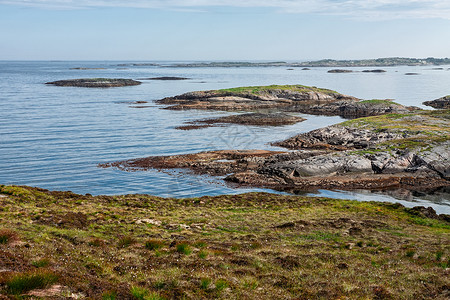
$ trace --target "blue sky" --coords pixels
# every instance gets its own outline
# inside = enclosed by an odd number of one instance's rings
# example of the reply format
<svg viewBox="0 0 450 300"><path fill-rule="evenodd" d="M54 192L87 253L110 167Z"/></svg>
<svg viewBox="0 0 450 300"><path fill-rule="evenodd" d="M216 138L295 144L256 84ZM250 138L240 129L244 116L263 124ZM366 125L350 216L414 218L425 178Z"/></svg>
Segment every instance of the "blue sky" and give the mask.
<svg viewBox="0 0 450 300"><path fill-rule="evenodd" d="M411 57L450 57L450 0L246 0L237 1L225 0L112 0L108 1L96 0L41 0L7 1L0 0L0 60L296 60L330 58L337 59L355 59L396 56Z"/></svg>

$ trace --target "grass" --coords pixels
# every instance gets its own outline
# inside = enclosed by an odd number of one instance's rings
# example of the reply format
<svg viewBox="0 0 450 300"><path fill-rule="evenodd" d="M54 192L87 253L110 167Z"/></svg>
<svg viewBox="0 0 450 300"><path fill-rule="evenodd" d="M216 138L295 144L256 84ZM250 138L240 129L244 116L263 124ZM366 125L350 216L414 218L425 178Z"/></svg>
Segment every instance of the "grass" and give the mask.
<svg viewBox="0 0 450 300"><path fill-rule="evenodd" d="M445 291L450 283L448 277L450 250L450 224L442 220L427 218L398 204L341 200L323 198L255 193L186 199L167 199L147 195L101 196L77 195L70 192L51 192L36 188L0 186L0 193L8 197L0 197L0 228L21 237L19 243L0 243L0 297L18 298L34 289L45 289L56 283L67 292L56 297L63 298L68 293L81 294L88 299L359 299L413 299L446 299ZM171 225L202 224L173 232ZM160 220L160 225L149 225L137 221L144 219ZM64 220L64 216L77 217L88 220L83 223ZM55 215L65 223L63 228L52 221Z"/></svg>
<svg viewBox="0 0 450 300"><path fill-rule="evenodd" d="M389 104L397 106L401 106L401 104L397 103L387 99L384 100L380 99L373 99L371 100L367 100L359 101L358 103L364 104L379 105L389 105Z"/></svg>
<svg viewBox="0 0 450 300"><path fill-rule="evenodd" d="M185 242L183 242L176 245L176 251L179 253L183 254L188 255L192 253L192 250L189 244Z"/></svg>
<svg viewBox="0 0 450 300"><path fill-rule="evenodd" d="M54 272L43 270L45 271L38 271L30 272L15 274L5 282L7 288L9 293L14 294L22 294L31 290L36 289L41 289L49 286L54 283L58 280L58 276L53 273Z"/></svg>
<svg viewBox="0 0 450 300"><path fill-rule="evenodd" d="M126 248L136 243L137 242L135 238L131 236L123 236L125 237L121 237L118 242L118 247L121 248Z"/></svg>
<svg viewBox="0 0 450 300"><path fill-rule="evenodd" d="M284 90L298 92L302 93L307 92L319 92L327 94L338 94L337 92L332 90L320 88L301 85L271 85L267 86L260 86L240 87L225 89L218 90L215 92L223 93L227 93L250 94L259 95L275 90Z"/></svg>
<svg viewBox="0 0 450 300"><path fill-rule="evenodd" d="M152 239L147 241L146 240L145 247L146 249L151 250L157 250L163 247L164 246L164 242L160 240Z"/></svg>

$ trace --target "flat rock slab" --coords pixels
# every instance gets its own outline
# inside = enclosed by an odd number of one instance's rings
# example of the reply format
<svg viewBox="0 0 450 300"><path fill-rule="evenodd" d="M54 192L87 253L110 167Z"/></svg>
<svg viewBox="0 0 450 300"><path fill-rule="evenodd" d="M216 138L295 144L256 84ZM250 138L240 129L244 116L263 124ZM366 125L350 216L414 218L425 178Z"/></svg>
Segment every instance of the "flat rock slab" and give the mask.
<svg viewBox="0 0 450 300"><path fill-rule="evenodd" d="M141 82L130 79L120 79L98 78L90 78L86 79L77 79L63 80L48 82L46 84L59 86L70 87L79 87L100 88L118 87L131 86L140 85Z"/></svg>

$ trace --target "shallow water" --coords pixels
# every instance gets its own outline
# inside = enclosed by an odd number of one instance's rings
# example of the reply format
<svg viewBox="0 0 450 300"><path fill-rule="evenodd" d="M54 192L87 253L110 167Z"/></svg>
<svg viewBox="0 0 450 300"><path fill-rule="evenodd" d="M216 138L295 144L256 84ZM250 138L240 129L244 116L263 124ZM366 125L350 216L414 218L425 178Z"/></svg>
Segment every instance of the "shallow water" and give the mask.
<svg viewBox="0 0 450 300"><path fill-rule="evenodd" d="M299 113L308 120L294 125L278 127L264 127L233 125L226 127L214 127L188 131L175 130L175 127L196 119L227 115L232 113L201 111L172 111L162 109L152 101L190 91L253 85L286 84L302 84L332 89L342 93L366 99L393 99L402 104L420 106L422 101L431 100L449 94L450 71L446 65L443 70L434 70L430 67L385 67L386 73L356 73L334 74L327 73L328 68L313 68L307 72L299 68L290 71L283 67L257 68L195 68L119 67L120 62L0 62L0 102L3 110L0 116L0 183L36 186L54 190L70 190L77 193L112 194L147 193L160 196L186 197L263 190L259 189L236 189L226 185L218 178L190 175L185 172L168 172L150 171L129 173L113 169L96 168L98 163L155 155L168 155L220 149L279 149L269 146L269 142L281 140L296 134L340 122L340 117L312 116ZM450 213L450 195L446 193L435 195L396 194L392 196L365 192L351 192L319 191L319 195L362 200L399 201L408 206L421 205L433 206L438 212ZM45 82L63 79L100 77L137 79L160 76L178 76L192 78L184 81L145 81L139 86L104 89L58 87L44 84ZM104 67L106 70L70 70L75 67ZM415 76L406 76L407 71L419 73ZM149 101L142 104L130 104L134 101ZM371 68L351 68L358 71Z"/></svg>

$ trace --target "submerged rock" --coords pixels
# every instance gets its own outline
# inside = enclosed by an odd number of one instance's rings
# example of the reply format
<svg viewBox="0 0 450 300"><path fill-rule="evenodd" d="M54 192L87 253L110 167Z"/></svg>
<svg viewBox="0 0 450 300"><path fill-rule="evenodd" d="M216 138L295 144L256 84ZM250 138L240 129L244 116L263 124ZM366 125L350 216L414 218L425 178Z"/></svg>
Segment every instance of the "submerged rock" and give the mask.
<svg viewBox="0 0 450 300"><path fill-rule="evenodd" d="M277 126L294 124L305 120L304 118L290 115L285 113L249 113L247 114L241 114L209 119L201 120L194 121L189 123L191 125L181 126L176 128L178 129L185 130L196 129L214 126L216 124L238 124L242 125L265 126Z"/></svg>
<svg viewBox="0 0 450 300"><path fill-rule="evenodd" d="M449 109L450 107L450 95L446 95L448 96L445 96L435 100L427 101L423 102L423 104L437 109Z"/></svg>
<svg viewBox="0 0 450 300"><path fill-rule="evenodd" d="M46 84L59 86L78 87L86 87L99 88L116 87L131 86L140 85L141 82L130 79L121 79L99 78L89 78L87 79L78 79L62 80L51 82L47 82Z"/></svg>

